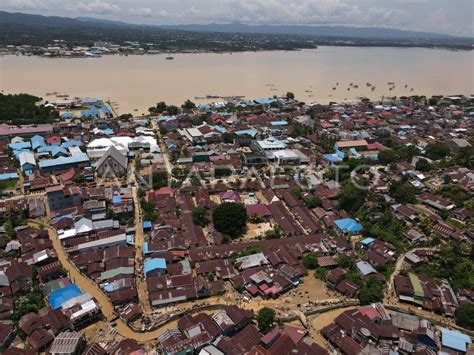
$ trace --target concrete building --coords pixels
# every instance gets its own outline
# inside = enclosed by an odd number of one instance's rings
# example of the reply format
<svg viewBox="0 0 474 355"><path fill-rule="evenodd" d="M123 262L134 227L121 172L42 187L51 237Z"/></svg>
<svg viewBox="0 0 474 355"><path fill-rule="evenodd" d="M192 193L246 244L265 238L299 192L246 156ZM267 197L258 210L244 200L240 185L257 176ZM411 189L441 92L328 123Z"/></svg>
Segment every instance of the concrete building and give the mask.
<svg viewBox="0 0 474 355"><path fill-rule="evenodd" d="M127 157L123 154L114 146L110 146L106 152L98 161L96 165L96 169L99 175L103 177L108 177L112 178L125 175L127 171L128 161Z"/></svg>
<svg viewBox="0 0 474 355"><path fill-rule="evenodd" d="M76 186L68 187L67 188L62 185L57 185L46 188L47 197L50 210L53 211L78 206L82 204L82 200L80 188Z"/></svg>

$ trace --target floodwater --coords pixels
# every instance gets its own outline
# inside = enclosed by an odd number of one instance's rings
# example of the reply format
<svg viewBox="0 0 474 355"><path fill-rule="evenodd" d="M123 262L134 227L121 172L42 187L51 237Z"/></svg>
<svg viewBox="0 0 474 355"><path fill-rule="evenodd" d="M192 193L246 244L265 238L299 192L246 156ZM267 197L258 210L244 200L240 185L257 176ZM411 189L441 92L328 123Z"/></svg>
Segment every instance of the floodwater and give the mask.
<svg viewBox="0 0 474 355"><path fill-rule="evenodd" d="M170 104L180 104L188 98L195 102L220 101L219 99L195 99L206 95L225 96L244 96L248 98L270 97L291 91L295 93L297 99L307 102L354 101L363 96L378 100L383 96L469 94L474 94L474 51L453 51L437 49L407 48L320 47L316 49L288 52L278 51L217 54L213 53L193 54L175 54L173 60L167 60L165 55L124 56L118 55L95 58L51 58L16 56L0 56L0 88L5 93L27 92L46 98L45 93L54 92L76 96L98 96L116 103L119 113L143 113L158 101L164 101Z"/></svg>

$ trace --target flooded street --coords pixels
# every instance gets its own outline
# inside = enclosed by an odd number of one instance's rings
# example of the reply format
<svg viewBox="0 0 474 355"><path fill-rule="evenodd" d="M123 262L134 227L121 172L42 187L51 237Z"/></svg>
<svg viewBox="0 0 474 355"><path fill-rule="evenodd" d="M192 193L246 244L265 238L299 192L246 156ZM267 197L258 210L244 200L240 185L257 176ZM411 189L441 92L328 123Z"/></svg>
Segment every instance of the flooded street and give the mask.
<svg viewBox="0 0 474 355"><path fill-rule="evenodd" d="M76 96L98 96L117 103L119 113L145 113L149 107L159 101L175 104L180 104L188 98L196 102L219 101L219 99L195 99L209 95L222 96L269 97L293 91L297 98L306 102L353 101L362 96L379 99L385 96L452 94L474 94L474 59L472 51L455 51L419 48L320 47L314 50L305 50L293 52L249 52L228 54L175 54L173 60L166 60L166 55L122 56L118 55L98 58L62 58L52 59L39 57L11 56L0 57L0 88L5 93L26 92L47 98L45 93L54 92Z"/></svg>

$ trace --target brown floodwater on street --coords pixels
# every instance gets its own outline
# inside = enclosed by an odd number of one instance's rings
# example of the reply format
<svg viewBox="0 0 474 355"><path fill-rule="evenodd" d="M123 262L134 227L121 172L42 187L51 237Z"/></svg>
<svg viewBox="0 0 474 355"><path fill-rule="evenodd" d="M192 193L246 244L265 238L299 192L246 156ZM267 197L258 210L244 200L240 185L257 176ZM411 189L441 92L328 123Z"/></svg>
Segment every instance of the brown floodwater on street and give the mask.
<svg viewBox="0 0 474 355"><path fill-rule="evenodd" d="M188 98L197 103L211 101L194 98L208 95L225 96L244 96L248 98L270 97L292 91L298 99L306 102L353 101L362 96L377 100L387 96L453 94L474 94L474 52L418 48L334 47L321 47L316 49L288 52L281 51L230 53L175 54L173 60L166 60L167 55L124 56L120 55L104 56L100 58L53 58L18 56L0 56L0 90L5 93L27 92L46 98L45 93L54 92L76 96L98 96L117 103L119 113L142 113L157 102L162 101L172 104L180 104Z"/></svg>

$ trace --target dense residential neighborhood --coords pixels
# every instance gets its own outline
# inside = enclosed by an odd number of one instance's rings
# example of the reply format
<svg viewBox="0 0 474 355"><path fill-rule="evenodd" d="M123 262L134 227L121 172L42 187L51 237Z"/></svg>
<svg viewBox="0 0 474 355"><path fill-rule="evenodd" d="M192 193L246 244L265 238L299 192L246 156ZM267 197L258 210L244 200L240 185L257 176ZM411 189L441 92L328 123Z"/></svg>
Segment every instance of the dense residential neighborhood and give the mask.
<svg viewBox="0 0 474 355"><path fill-rule="evenodd" d="M464 354L474 351L474 248L473 152L474 98L461 96L405 97L378 102L339 103L306 105L289 92L285 96L250 100L239 98L199 105L188 100L180 107L159 102L144 116L120 115L102 98L78 97L43 102L34 97L4 96L6 100L23 100L24 109L16 112L13 105L0 106L0 249L0 352L4 354L315 354Z"/></svg>

